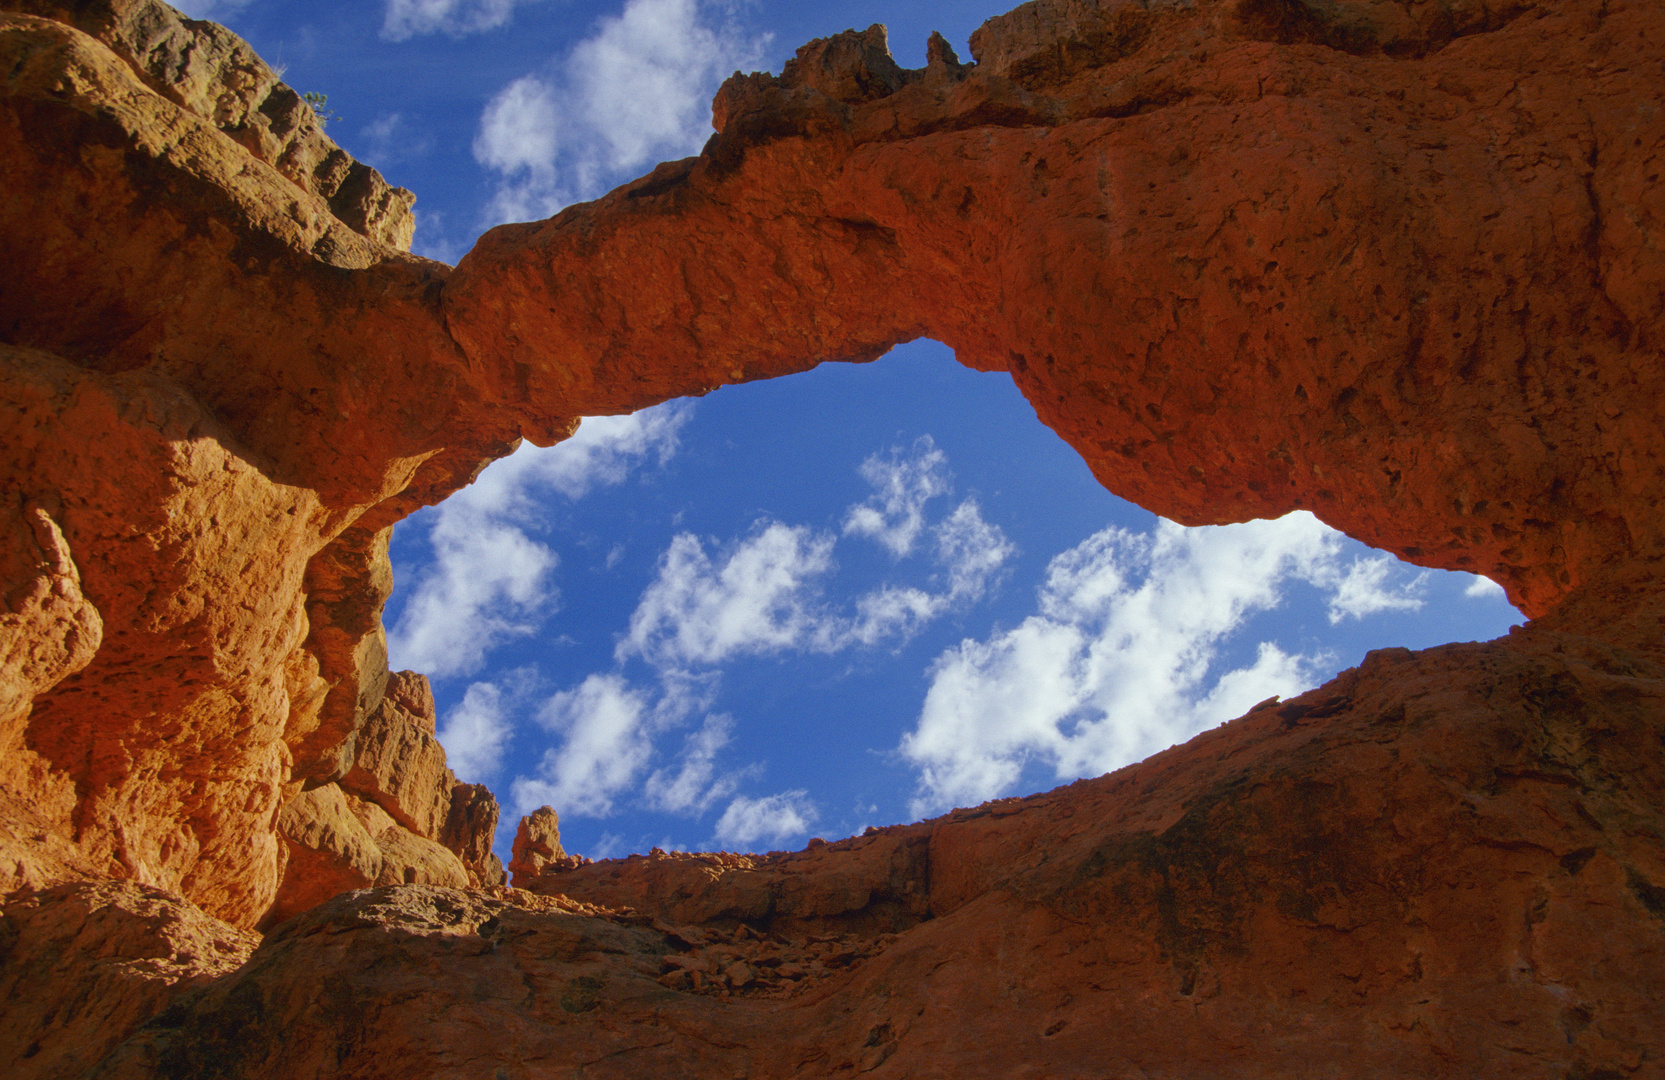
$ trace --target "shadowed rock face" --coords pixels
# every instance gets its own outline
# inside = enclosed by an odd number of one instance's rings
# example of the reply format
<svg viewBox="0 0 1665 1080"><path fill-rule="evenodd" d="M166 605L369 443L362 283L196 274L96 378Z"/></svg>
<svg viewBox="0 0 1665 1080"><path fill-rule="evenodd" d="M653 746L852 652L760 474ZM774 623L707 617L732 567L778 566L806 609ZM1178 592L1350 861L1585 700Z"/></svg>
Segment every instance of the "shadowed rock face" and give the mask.
<svg viewBox="0 0 1665 1080"><path fill-rule="evenodd" d="M1626 0L1042 0L984 24L967 65L935 38L924 70L896 66L879 27L808 44L780 75L735 76L718 95L707 149L547 222L494 229L455 270L408 255L409 198L342 153L242 41L150 0L0 3L0 477L0 894L0 978L44 993L0 998L0 1067L10 1076L551 1075L1091 1075L1646 1075L1665 1053L1665 873L1661 438L1665 12ZM1354 673L1109 777L789 855L563 860L550 828L508 891L489 848L496 802L445 770L422 677L387 671L381 622L391 524L464 485L522 438L558 442L574 420L837 360L866 360L921 334L947 341L970 366L1004 370L1113 491L1186 523L1236 521L1301 509L1420 564L1490 573L1535 622L1502 642L1378 654ZM253 926L283 920L237 972Z"/></svg>
<svg viewBox="0 0 1665 1080"><path fill-rule="evenodd" d="M1643 1075L1657 1068L1665 1016L1665 825L1659 806L1665 668L1634 653L1572 635L1529 629L1497 643L1379 652L1320 691L1265 709L1113 775L785 855L664 855L604 861L533 879L531 889L473 893L413 886L344 895L273 931L246 966L151 1024L108 1057L96 1077L491 1076L827 1076L863 1072L889 1077L1145 1075L1156 1077Z"/></svg>

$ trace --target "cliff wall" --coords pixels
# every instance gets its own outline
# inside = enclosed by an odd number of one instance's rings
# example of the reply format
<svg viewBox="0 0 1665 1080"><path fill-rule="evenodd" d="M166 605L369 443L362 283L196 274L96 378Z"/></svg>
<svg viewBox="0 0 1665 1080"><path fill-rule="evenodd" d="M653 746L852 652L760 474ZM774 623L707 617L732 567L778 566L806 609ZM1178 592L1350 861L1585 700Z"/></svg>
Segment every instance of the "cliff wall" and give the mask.
<svg viewBox="0 0 1665 1080"><path fill-rule="evenodd" d="M979 29L968 64L935 38L924 70L896 66L879 27L808 44L781 75L736 75L718 96L706 151L545 222L493 229L455 270L409 255L410 197L346 156L244 42L151 0L0 3L0 532L0 888L6 985L41 988L0 1011L12 1075L232 1075L561 1073L973 1075L999 1071L1395 1075L1643 1075L1659 1069L1665 916L1661 412L1665 237L1665 12L1635 0L1035 0ZM548 445L587 416L880 353L921 334L947 341L968 365L1005 371L1113 491L1188 524L1244 520L1299 509L1416 563L1490 574L1535 621L1508 640L1378 657L1333 683L1105 779L794 855L556 862L510 891L488 849L497 805L445 769L422 676L388 672L381 626L391 524L459 488L524 438Z"/></svg>

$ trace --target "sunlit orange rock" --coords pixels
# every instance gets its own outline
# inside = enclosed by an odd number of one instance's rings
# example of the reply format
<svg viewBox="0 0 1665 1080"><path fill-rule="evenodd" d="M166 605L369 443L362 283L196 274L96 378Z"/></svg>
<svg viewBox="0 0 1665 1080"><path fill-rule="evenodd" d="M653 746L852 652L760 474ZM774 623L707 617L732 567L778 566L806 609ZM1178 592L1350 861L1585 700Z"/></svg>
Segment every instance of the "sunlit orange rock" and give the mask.
<svg viewBox="0 0 1665 1080"><path fill-rule="evenodd" d="M1665 1056L1665 874L1660 352L1665 314L1664 10L1641 0L1038 0L984 24L964 64L939 37L919 71L896 66L877 27L809 44L781 75L737 75L718 95L707 149L549 221L494 229L455 270L409 255L410 197L349 159L244 42L150 0L4 0L0 14L0 686L0 1071L8 1075L539 1075L1118 1075L1644 1076ZM496 800L445 770L421 676L388 673L381 622L392 524L460 488L524 437L548 445L588 416L882 352L922 334L945 340L968 365L1005 372L1113 491L1185 523L1236 521L1299 509L1416 563L1490 574L1535 621L1502 642L1376 654L1360 669L1107 778L791 853L585 861L560 852L552 822L506 891L491 849Z"/></svg>
<svg viewBox="0 0 1665 1080"><path fill-rule="evenodd" d="M1582 583L1661 552L1660 321L1665 311L1665 189L1657 181L1665 121L1653 104L1660 70L1660 8L1643 0L1427 3L1216 0L1185 4L1043 0L987 22L973 40L980 63L961 67L942 51L926 70L903 72L866 36L811 47L781 76L735 76L716 99L717 136L704 152L547 221L491 230L461 262L444 291L449 324L465 349L534 399L623 412L680 393L802 369L824 359L871 360L899 341L931 335L976 369L1009 371L1042 420L1073 445L1110 490L1185 524L1222 523L1307 509L1346 533L1419 564L1490 574L1530 616L1548 613Z"/></svg>

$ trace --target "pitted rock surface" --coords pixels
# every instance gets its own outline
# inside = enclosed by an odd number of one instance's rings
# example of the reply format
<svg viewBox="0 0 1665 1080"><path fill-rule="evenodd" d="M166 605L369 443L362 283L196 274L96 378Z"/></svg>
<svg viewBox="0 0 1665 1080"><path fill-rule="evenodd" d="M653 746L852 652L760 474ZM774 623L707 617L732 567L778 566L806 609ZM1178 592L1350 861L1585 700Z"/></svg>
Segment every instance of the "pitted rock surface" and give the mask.
<svg viewBox="0 0 1665 1080"><path fill-rule="evenodd" d="M707 149L548 221L493 229L455 270L408 254L409 199L342 154L244 42L150 0L0 2L0 544L0 890L10 896L0 977L44 991L0 999L0 1071L83 1070L94 1076L497 1075L1126 1075L1645 1076L1665 1057L1665 831L1663 451L1665 10L1644 0L1040 0L985 23L965 64L939 37L916 72L895 65L879 27L809 43L780 75L736 75L717 96ZM1395 653L1112 776L793 853L586 861L547 847L508 891L490 849L496 801L445 771L415 679L388 673L382 619L392 524L459 489L526 437L546 446L573 433L575 420L883 352L928 334L978 369L1003 370L1111 490L1183 523L1239 521L1299 509L1415 563L1490 574L1534 622L1502 642ZM233 946L269 929L245 967L198 964L170 930L108 979L96 963L154 920ZM79 903L110 914L54 930Z"/></svg>

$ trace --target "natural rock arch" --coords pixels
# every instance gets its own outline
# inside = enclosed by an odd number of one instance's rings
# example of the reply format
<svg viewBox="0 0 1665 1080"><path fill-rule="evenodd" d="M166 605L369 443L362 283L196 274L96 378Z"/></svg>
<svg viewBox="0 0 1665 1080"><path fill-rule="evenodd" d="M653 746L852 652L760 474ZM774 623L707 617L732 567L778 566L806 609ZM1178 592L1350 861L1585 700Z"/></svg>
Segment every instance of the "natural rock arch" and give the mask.
<svg viewBox="0 0 1665 1080"><path fill-rule="evenodd" d="M17 980L60 953L54 913L92 904L137 920L187 900L242 928L359 883L436 882L332 902L271 935L251 966L107 1061L105 1076L235 1060L243 1075L280 1074L377 1045L329 1026L216 1042L239 1001L289 1002L318 972L317 933L343 934L329 993L380 1010L364 972L432 963L456 939L487 957L472 975L542 988L516 1007L417 994L386 1014L405 1030L464 1005L512 1033L471 1053L553 1055L539 1026L561 1021L573 1059L662 1064L644 1015L666 1016L713 1069L982 1069L1020 1060L1248 1068L1230 1049L1289 1019L1288 996L1313 1000L1301 1056L1413 1073L1443 1062L1500 1075L1499 993L1546 1069L1635 1068L1659 1055L1659 848L1661 320L1665 303L1661 15L1640 0L1037 0L979 30L973 67L934 41L925 70L898 69L875 30L810 44L781 76L737 76L716 99L717 134L703 153L543 223L494 229L455 270L407 255L409 198L339 152L246 44L148 0L13 0L0 17L3 64L0 332L7 648L0 699L3 890L120 878L20 899ZM562 875L549 902L490 892L490 797L454 784L434 749L420 678L388 675L379 626L390 524L457 488L522 438L557 441L577 418L881 351L921 334L943 339L972 367L1004 369L1111 489L1181 522L1237 521L1305 507L1349 534L1423 564L1491 574L1537 623L1503 643L1377 656L1325 688L1099 782L768 863L653 860ZM860 939L826 987L793 1005L727 1006L657 965L661 956L765 958L818 919ZM986 953L1038 949L1006 1000L988 996ZM395 1073L444 1057L439 1029L374 1063ZM830 895L863 894L903 940L874 938L878 923ZM593 939L616 966L547 962ZM1080 952L1115 975L1080 1001Z"/></svg>

